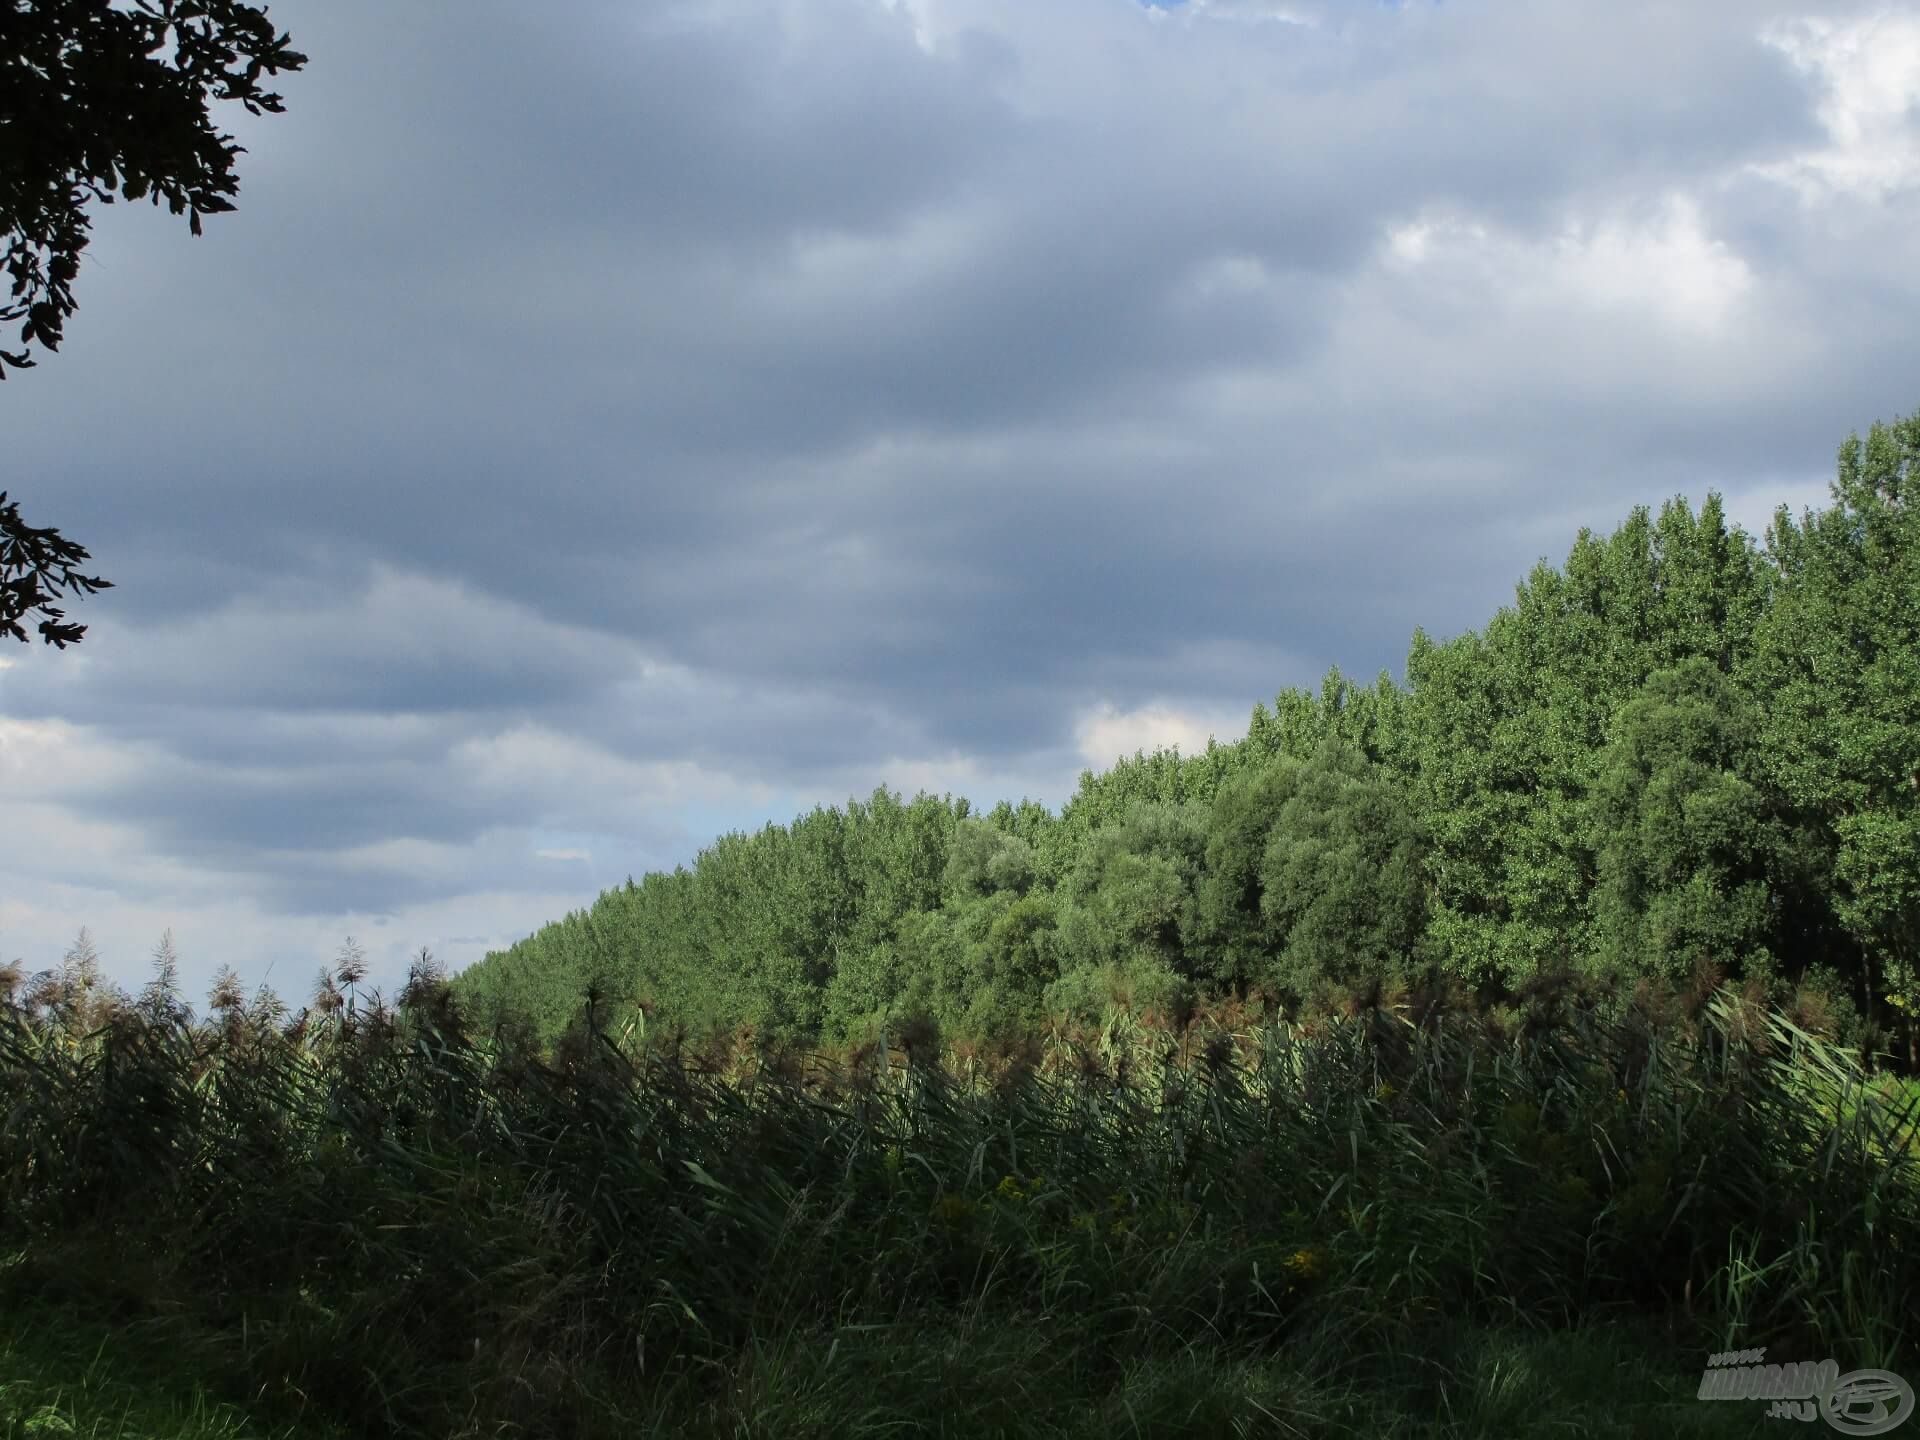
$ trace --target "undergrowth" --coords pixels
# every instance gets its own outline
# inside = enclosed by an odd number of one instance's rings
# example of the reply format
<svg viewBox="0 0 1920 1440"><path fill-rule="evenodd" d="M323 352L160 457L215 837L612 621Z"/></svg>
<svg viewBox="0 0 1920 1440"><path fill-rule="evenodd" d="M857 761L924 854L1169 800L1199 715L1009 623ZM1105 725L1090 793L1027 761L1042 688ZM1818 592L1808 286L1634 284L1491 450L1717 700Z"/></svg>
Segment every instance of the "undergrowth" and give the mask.
<svg viewBox="0 0 1920 1440"><path fill-rule="evenodd" d="M551 1054L507 1032L472 1035L439 976L423 970L394 1005L363 1003L350 976L301 1016L224 991L202 1020L164 985L89 1024L54 1002L0 1011L5 1311L162 1342L187 1390L178 1435L241 1434L222 1405L243 1406L259 1432L448 1435L1247 1434L1714 1434L1759 1412L1692 1399L1708 1351L1746 1347L1912 1372L1920 1197L1913 1143L1917 1101L1780 1015L1721 989L1686 1027L1637 1004L1615 1012L1549 995L1513 1022L1374 1009L1300 1026L1121 1026L958 1061L911 1031L833 1058L694 1052L588 1011Z"/></svg>

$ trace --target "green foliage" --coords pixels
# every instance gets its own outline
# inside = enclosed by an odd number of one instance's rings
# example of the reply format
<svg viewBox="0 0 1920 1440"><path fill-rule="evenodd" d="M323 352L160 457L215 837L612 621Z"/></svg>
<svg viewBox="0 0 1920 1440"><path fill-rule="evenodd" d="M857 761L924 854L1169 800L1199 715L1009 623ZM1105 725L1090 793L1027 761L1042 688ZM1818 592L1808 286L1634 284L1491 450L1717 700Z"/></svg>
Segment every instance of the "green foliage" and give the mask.
<svg viewBox="0 0 1920 1440"><path fill-rule="evenodd" d="M696 1031L752 1029L769 1038L789 1040L848 1031L883 1011L902 994L905 976L897 967L901 926L939 909L948 890L949 846L970 814L967 801L921 794L908 803L884 788L843 810L823 806L785 826L720 837L688 866L607 891L592 905L470 968L458 982L463 999L487 1020L525 1016L545 1040L559 1036L590 986L614 1005L644 1005L668 1022ZM1019 888L1023 839L987 826L998 847L980 861L982 878ZM1009 818L1033 831L1032 816L1009 811Z"/></svg>
<svg viewBox="0 0 1920 1440"><path fill-rule="evenodd" d="M346 1433L313 1421L299 1427L251 1425L242 1407L209 1395L206 1381L225 1337L180 1326L154 1327L110 1323L81 1301L93 1299L82 1276L66 1273L60 1295L38 1295L23 1281L24 1257L0 1258L0 1289L8 1303L0 1313L0 1440L55 1440L68 1436L99 1440L329 1440Z"/></svg>
<svg viewBox="0 0 1920 1440"><path fill-rule="evenodd" d="M899 946L904 984L897 1010L931 1018L944 1034L990 1039L1009 1039L1035 1031L1041 1019L1040 999L1059 972L1054 901L1044 893L1023 897L1008 889L975 896L937 912L911 915L903 925Z"/></svg>
<svg viewBox="0 0 1920 1440"><path fill-rule="evenodd" d="M1775 568L1773 602L1760 627L1760 645L1750 667L1753 690L1767 698L1766 763L1771 779L1830 839L1833 913L1860 956L1863 999L1899 1002L1911 1058L1917 1045L1912 1018L1920 1009L1920 500L1920 413L1891 425L1875 424L1864 442L1854 435L1841 447L1831 508L1797 521L1782 507L1769 534L1769 558Z"/></svg>
<svg viewBox="0 0 1920 1440"><path fill-rule="evenodd" d="M1271 975L1278 955L1263 902L1263 864L1280 810L1294 792L1298 764L1281 759L1238 773L1220 788L1214 799L1197 900L1200 923L1206 938L1210 977L1244 995L1249 984Z"/></svg>
<svg viewBox="0 0 1920 1440"><path fill-rule="evenodd" d="M987 895L1003 892L1024 895L1034 882L1037 867L1032 847L1021 837L984 820L969 818L960 822L951 837L943 889L948 902L966 903Z"/></svg>
<svg viewBox="0 0 1920 1440"><path fill-rule="evenodd" d="M1339 740L1325 743L1310 760L1285 768L1276 811L1259 867L1260 913L1280 962L1273 978L1298 995L1329 984L1351 994L1373 981L1405 979L1424 925L1423 841L1398 784L1377 766Z"/></svg>
<svg viewBox="0 0 1920 1440"><path fill-rule="evenodd" d="M1197 894L1207 839L1208 808L1196 800L1180 803L1136 801L1114 821L1093 832L1076 865L1060 886L1059 941L1063 985L1051 995L1052 1006L1080 1014L1094 1013L1112 1003L1164 1011L1178 1008L1187 992L1203 942Z"/></svg>
<svg viewBox="0 0 1920 1440"><path fill-rule="evenodd" d="M1792 863L1794 851L1772 800L1757 786L1759 720L1756 710L1711 661L1695 656L1676 668L1657 672L1619 714L1589 801L1592 846L1596 856L1596 962L1618 977L1650 972L1679 978L1710 967L1722 973L1770 973L1776 883Z"/></svg>
<svg viewBox="0 0 1920 1440"><path fill-rule="evenodd" d="M1412 691L1398 763L1409 775L1416 807L1432 838L1433 942L1445 967L1470 980L1517 986L1541 971L1578 963L1595 953L1590 900L1596 879L1587 798L1603 760L1613 718L1657 671L1697 657L1729 671L1752 652L1763 587L1761 566L1748 537L1727 527L1717 497L1710 497L1697 516L1680 500L1664 506L1656 522L1641 508L1606 541L1582 531L1562 571L1540 564L1485 631L1438 644L1417 632L1407 667Z"/></svg>
<svg viewBox="0 0 1920 1440"><path fill-rule="evenodd" d="M1299 996L1315 995L1328 985L1349 991L1405 972L1423 929L1425 898L1421 840L1398 779L1332 730L1306 759L1281 758L1230 779L1215 796L1198 898L1199 923L1214 961L1208 977L1244 995L1250 987L1277 987Z"/></svg>

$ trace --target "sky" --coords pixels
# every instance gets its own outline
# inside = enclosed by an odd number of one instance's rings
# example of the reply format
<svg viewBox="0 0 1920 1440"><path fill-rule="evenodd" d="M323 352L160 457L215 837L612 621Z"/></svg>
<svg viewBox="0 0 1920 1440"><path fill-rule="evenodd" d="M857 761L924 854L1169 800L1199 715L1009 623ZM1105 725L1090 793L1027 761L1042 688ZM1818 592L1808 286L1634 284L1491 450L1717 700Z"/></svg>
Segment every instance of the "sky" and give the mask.
<svg viewBox="0 0 1920 1440"><path fill-rule="evenodd" d="M390 985L422 945L456 969L644 872L689 862L711 838L887 787L1061 804L1080 774L1139 748L1238 738L1255 703L1327 672L1399 674L1416 625L1439 637L1482 625L1533 565L1643 505L1715 492L1756 536L1779 504L1822 505L1840 441L1920 404L1920 11L1865 3L1263 0L578 0L564 7L283 0L269 11L311 63L282 82L284 116L221 115L243 145L238 206L192 239L183 221L143 204L100 208L63 350L4 383L5 483L26 519L84 543L115 588L69 606L84 643L0 649L0 958L53 967L84 924L115 981L137 987L169 930L192 995L224 964L297 1000L350 934Z"/></svg>

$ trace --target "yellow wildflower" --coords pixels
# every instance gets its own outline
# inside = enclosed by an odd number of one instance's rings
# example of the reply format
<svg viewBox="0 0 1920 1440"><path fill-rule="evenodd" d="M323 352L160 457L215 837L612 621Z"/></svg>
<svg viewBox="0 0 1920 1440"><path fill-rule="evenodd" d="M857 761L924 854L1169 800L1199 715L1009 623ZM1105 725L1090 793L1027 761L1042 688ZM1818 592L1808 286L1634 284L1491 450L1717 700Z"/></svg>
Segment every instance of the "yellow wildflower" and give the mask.
<svg viewBox="0 0 1920 1440"><path fill-rule="evenodd" d="M1318 1278L1324 1272L1324 1257L1317 1248L1309 1247L1297 1250L1285 1261L1286 1265L1301 1281L1310 1282Z"/></svg>

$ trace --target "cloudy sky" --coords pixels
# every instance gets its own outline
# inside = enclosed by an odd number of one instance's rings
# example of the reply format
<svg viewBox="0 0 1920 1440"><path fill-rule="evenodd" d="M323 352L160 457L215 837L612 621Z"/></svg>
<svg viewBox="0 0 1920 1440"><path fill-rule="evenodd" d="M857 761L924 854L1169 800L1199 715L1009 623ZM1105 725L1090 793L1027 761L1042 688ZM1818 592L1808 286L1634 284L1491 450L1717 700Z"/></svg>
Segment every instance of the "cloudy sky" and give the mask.
<svg viewBox="0 0 1920 1440"><path fill-rule="evenodd" d="M86 924L116 980L137 985L169 926L196 990L222 962L297 996L349 933L390 982L421 944L458 966L711 839L886 785L1060 803L1080 770L1141 746L1239 736L1254 702L1326 671L1400 672L1410 632L1480 626L1531 565L1640 504L1717 489L1756 534L1778 502L1821 504L1840 439L1920 406L1920 17L1908 6L1747 1L1197 0L576 0L564 6L283 0L270 11L312 63L284 81L285 116L224 119L245 145L239 207L192 240L183 222L143 205L102 209L63 352L5 383L6 481L27 518L82 541L117 588L71 607L90 632L77 650L7 645L0 669L0 956L49 967Z"/></svg>

